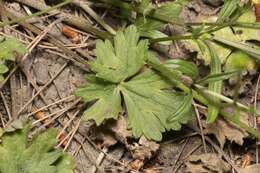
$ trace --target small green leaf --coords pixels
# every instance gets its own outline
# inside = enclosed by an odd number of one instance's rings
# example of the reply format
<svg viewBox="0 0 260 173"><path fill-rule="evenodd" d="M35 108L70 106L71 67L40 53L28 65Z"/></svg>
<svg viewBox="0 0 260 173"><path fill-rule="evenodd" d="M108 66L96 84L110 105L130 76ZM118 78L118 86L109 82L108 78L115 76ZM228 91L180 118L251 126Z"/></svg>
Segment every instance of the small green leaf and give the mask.
<svg viewBox="0 0 260 173"><path fill-rule="evenodd" d="M58 135L54 129L50 129L46 132L40 135L33 138L31 142L28 142L28 136L30 125L26 124L23 129L18 129L14 131L10 132L5 132L1 138L2 142L0 146L0 172L3 173L47 173L61 173L60 170L67 173L73 173L73 170L75 167L71 158L71 157L61 151L54 148L57 143L56 135Z"/></svg>
<svg viewBox="0 0 260 173"><path fill-rule="evenodd" d="M149 17L143 18L145 17L139 16L137 19L135 23L136 26L141 35L141 36L155 39L157 38L166 37L162 33L158 31L161 28L167 23L157 19L153 19L153 16L156 16L156 18L162 18L167 19L169 23L170 22L180 21L180 14L183 8L189 1L190 0L178 0L173 2L168 2L160 4L160 7L154 7L153 10L150 10L147 15L149 14ZM168 44L171 42L161 42L164 44Z"/></svg>
<svg viewBox="0 0 260 173"><path fill-rule="evenodd" d="M252 71L256 71L256 64L253 58L251 57L247 54L241 51L234 51L228 58L226 63L225 66L225 71L228 72L236 70L237 71L247 71L251 72Z"/></svg>
<svg viewBox="0 0 260 173"><path fill-rule="evenodd" d="M230 20L230 19L232 15L236 10L238 8L240 1L241 0L225 0L224 3L224 5L218 15L218 19L217 22L224 22Z"/></svg>
<svg viewBox="0 0 260 173"><path fill-rule="evenodd" d="M0 64L0 74L4 74L5 73L9 70L7 66L4 64Z"/></svg>
<svg viewBox="0 0 260 173"><path fill-rule="evenodd" d="M164 64L166 67L174 69L181 72L186 75L190 76L192 79L196 79L197 78L199 73L198 70L197 66L194 64L188 61L183 60L179 59L170 59L172 60L168 60L164 62Z"/></svg>
<svg viewBox="0 0 260 173"><path fill-rule="evenodd" d="M0 61L1 59L6 60L10 60L14 61L15 59L15 54L22 54L26 53L26 49L23 44L20 43L17 39L13 38L6 38L5 40L0 43Z"/></svg>
<svg viewBox="0 0 260 173"><path fill-rule="evenodd" d="M16 120L15 120L4 129L6 133L7 132L12 132L18 129L22 129L23 128L23 124L24 124L23 120L19 119L18 119Z"/></svg>
<svg viewBox="0 0 260 173"><path fill-rule="evenodd" d="M221 81L228 79L235 76L239 74L239 71L237 70L230 70L224 73L215 74L211 74L195 82L198 84L206 84L210 82L214 82Z"/></svg>
<svg viewBox="0 0 260 173"><path fill-rule="evenodd" d="M25 53L26 53L26 49L24 46L24 45L14 38L2 38L0 42L0 82L4 80L4 78L3 74L9 71L8 67L5 65L5 61L8 60L14 61L16 55L21 55Z"/></svg>

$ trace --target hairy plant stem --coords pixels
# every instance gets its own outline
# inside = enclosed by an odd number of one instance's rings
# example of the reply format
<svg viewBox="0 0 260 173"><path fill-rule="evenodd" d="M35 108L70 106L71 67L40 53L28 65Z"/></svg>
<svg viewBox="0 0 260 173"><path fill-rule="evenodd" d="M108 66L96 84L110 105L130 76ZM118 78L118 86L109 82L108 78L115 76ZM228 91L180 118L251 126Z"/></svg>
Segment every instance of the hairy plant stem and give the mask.
<svg viewBox="0 0 260 173"><path fill-rule="evenodd" d="M192 92L193 98L202 104L207 106L211 104L211 103L207 98L200 94L199 93L194 87L189 87L187 86L183 83L181 81L170 78L166 74L162 73L162 75L163 75L169 79L175 87L179 89L188 94ZM234 115L230 116L230 113L229 113L225 111L221 110L220 113L225 119L238 127L243 129L257 138L260 139L260 132L237 119ZM240 104L236 104L236 106L242 110L252 113L252 111L250 108L244 105ZM148 62L148 64L152 66L155 70L161 71L160 67L152 63ZM226 97L221 95L222 100L226 101L230 103L235 103L230 101L232 101L232 100ZM198 85L196 85L196 88L203 88L202 86ZM256 112L254 109L253 112L257 113ZM257 114L260 115L260 113Z"/></svg>

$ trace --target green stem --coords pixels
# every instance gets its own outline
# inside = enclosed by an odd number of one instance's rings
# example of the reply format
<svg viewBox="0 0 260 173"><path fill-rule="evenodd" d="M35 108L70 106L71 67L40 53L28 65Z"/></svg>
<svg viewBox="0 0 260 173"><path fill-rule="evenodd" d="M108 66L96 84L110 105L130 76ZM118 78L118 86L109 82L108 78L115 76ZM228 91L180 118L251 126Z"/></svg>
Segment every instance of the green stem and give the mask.
<svg viewBox="0 0 260 173"><path fill-rule="evenodd" d="M231 124L233 124L241 129L243 129L252 135L259 139L260 139L260 132L244 123L238 120L237 120L236 116L230 116L230 114L224 111L221 111L220 114L227 120L231 122L233 123Z"/></svg>
<svg viewBox="0 0 260 173"><path fill-rule="evenodd" d="M45 10L34 13L34 14L23 17L18 18L13 20L4 22L0 22L0 27L5 27L3 26L10 25L16 23L18 23L22 21L24 21L31 18L42 15L43 14L45 14L55 9L59 8L72 2L72 0L67 0L63 2L52 7L45 9Z"/></svg>
<svg viewBox="0 0 260 173"><path fill-rule="evenodd" d="M148 64L152 67L170 80L175 87L181 90L186 93L190 93L191 90L192 92L193 98L202 104L208 106L210 105L210 102L204 97L200 94L194 89L185 85L184 83L179 80L175 78L176 75L174 71L167 70L164 66L161 66L161 65L148 60ZM224 111L220 111L220 115L221 115L226 119L233 124L234 124L240 128L244 129L245 130L249 133L260 139L260 132L259 132L253 128L242 122L236 119L235 116L230 116L229 113L228 113ZM244 108L249 109L249 108L243 105L239 105ZM201 86L197 85L195 86L201 88ZM221 97L223 100L223 97L226 99L226 97L224 96Z"/></svg>
<svg viewBox="0 0 260 173"><path fill-rule="evenodd" d="M166 16L161 15L154 13L150 13L152 14L147 14L148 17L161 21L166 23L170 23L182 26L199 26L203 25L208 26L218 26L225 27L230 26L234 27L247 28L256 29L260 29L260 24L254 23L241 22L231 21L223 23L224 22L190 22L186 23L179 20L173 19ZM126 2L124 2L117 0L91 0L93 1L97 1L105 3L116 7L128 10L134 10L131 4ZM138 11L136 12L142 14L142 10L140 9L134 9Z"/></svg>

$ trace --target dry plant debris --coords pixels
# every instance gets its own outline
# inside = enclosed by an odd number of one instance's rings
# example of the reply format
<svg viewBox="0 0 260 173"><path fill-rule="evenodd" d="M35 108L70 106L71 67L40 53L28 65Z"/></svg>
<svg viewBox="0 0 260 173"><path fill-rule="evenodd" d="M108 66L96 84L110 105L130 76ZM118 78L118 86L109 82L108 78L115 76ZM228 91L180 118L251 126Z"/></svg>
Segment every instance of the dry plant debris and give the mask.
<svg viewBox="0 0 260 173"><path fill-rule="evenodd" d="M187 163L186 162L186 167L187 167L185 172L188 173L226 173L230 171L231 169L230 165L219 157L219 156L214 153L206 153L208 154L194 155L190 156Z"/></svg>
<svg viewBox="0 0 260 173"><path fill-rule="evenodd" d="M213 124L208 124L210 125L205 124L205 131L203 131L207 134L214 134L218 141L221 147L222 149L227 140L234 142L240 145L243 145L244 141L244 138L248 136L248 134L244 131L227 122L227 121L220 118Z"/></svg>

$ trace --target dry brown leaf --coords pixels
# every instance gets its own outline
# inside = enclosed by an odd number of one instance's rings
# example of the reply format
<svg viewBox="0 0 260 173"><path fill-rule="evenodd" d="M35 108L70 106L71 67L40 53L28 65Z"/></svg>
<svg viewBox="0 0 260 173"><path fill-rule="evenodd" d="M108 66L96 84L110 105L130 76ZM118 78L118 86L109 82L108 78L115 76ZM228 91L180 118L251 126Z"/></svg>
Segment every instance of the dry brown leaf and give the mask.
<svg viewBox="0 0 260 173"><path fill-rule="evenodd" d="M239 173L259 173L260 171L260 164L256 164L254 165L248 166L245 168L241 168L239 171Z"/></svg>
<svg viewBox="0 0 260 173"><path fill-rule="evenodd" d="M204 125L205 129L204 133L205 132L207 134L214 134L220 144L221 148L223 148L226 141L227 140L234 142L240 145L243 145L244 141L244 138L248 136L248 134L244 131L236 127L225 120L221 118L219 118L214 124L210 124ZM241 119L243 115L241 115Z"/></svg>
<svg viewBox="0 0 260 173"><path fill-rule="evenodd" d="M123 116L119 116L118 120L113 124L110 126L111 130L115 133L116 138L121 142L125 144L127 144L127 139L131 137L132 137L132 133L131 131L127 129L127 121L125 117Z"/></svg>
<svg viewBox="0 0 260 173"><path fill-rule="evenodd" d="M135 160L129 164L129 169L133 171L138 171L142 168L144 164L142 160L137 159Z"/></svg>
<svg viewBox="0 0 260 173"><path fill-rule="evenodd" d="M194 155L190 156L188 160L188 163L186 163L186 169L185 173L224 173L230 171L231 168L228 163L227 163L218 156L217 154L213 153L206 153L208 154Z"/></svg>
<svg viewBox="0 0 260 173"><path fill-rule="evenodd" d="M153 141L151 141L147 140L143 135L139 140L138 144L130 145L129 148L132 154L133 158L141 160L149 159L147 160L151 159L158 150L160 145Z"/></svg>

